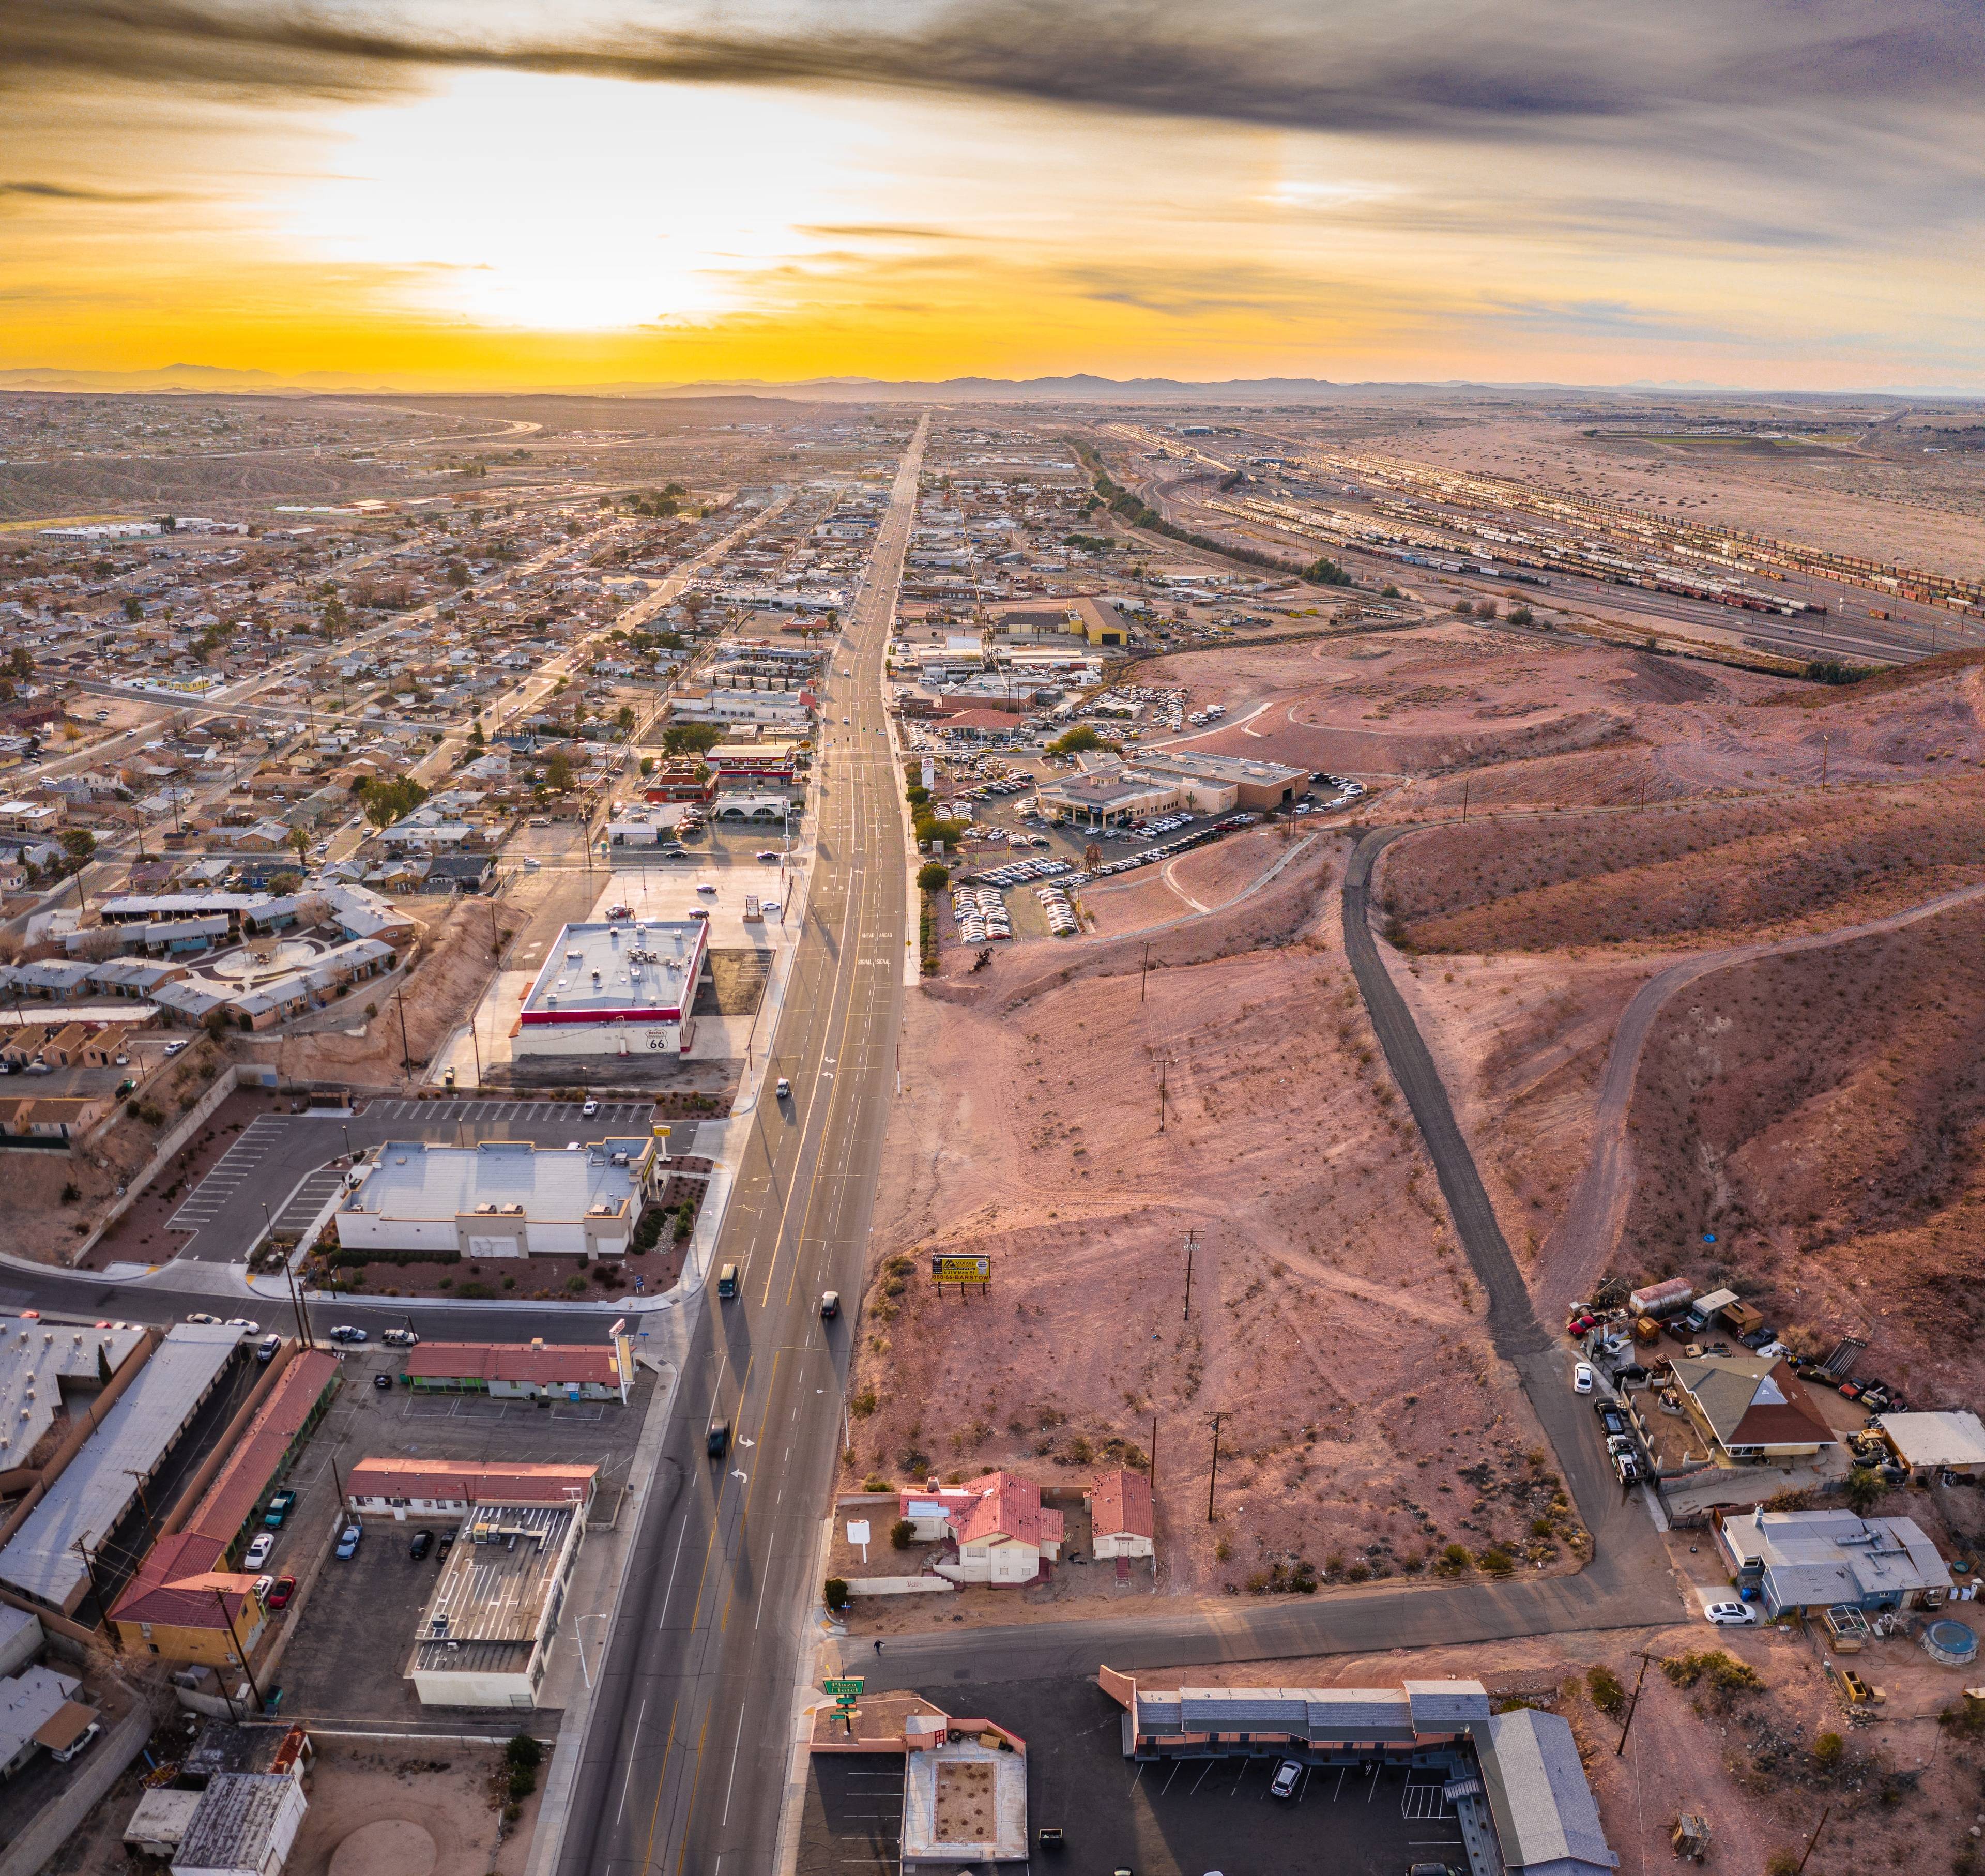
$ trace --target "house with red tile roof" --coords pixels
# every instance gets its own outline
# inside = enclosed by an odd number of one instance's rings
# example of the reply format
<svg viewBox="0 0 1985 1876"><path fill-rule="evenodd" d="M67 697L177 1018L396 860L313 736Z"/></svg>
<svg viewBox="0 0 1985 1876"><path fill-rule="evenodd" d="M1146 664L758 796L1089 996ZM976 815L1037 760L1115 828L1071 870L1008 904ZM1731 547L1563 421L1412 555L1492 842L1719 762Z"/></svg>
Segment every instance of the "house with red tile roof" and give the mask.
<svg viewBox="0 0 1985 1876"><path fill-rule="evenodd" d="M1154 1556L1155 1521L1150 1481L1145 1473L1120 1469L1099 1475L1090 1487L1091 1548L1096 1558L1150 1558Z"/></svg>
<svg viewBox="0 0 1985 1876"><path fill-rule="evenodd" d="M363 1515L388 1515L403 1521L411 1515L462 1515L475 1504L572 1505L583 1511L592 1502L599 1468L592 1465L368 1457L350 1467L344 1480L348 1508Z"/></svg>
<svg viewBox="0 0 1985 1876"><path fill-rule="evenodd" d="M933 1564L934 1571L957 1583L1016 1586L1038 1580L1044 1563L1056 1560L1064 1535L1063 1514L1042 1505L1040 1485L999 1470L962 1484L898 1492L899 1515L910 1521L919 1537L936 1538L948 1533L956 1546L956 1556Z"/></svg>

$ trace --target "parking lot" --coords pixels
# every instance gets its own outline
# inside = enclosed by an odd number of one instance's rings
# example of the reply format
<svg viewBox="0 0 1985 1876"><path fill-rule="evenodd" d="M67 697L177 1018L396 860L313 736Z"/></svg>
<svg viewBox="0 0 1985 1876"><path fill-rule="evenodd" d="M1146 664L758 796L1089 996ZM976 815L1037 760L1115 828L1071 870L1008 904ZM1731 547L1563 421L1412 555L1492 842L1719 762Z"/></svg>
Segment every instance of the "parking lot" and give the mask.
<svg viewBox="0 0 1985 1876"><path fill-rule="evenodd" d="M438 1575L438 1547L420 1562L409 1558L408 1545L418 1529L448 1530L449 1520L365 1518L358 1555L346 1562L327 1555L338 1524L340 1481L358 1459L384 1457L598 1464L603 1474L595 1522L611 1518L656 1382L645 1370L628 1402L507 1402L474 1395L414 1395L401 1386L386 1393L374 1386L374 1374L399 1372L395 1352L374 1345L348 1353L341 1395L286 1481L301 1492L301 1503L267 1568L307 1579L313 1561L323 1558L275 1676L283 1688L282 1715L310 1720L407 1723L432 1717L401 1675ZM589 1582L587 1552L603 1540L600 1531L588 1530L569 1609L561 1619L558 1652L568 1653Z"/></svg>
<svg viewBox="0 0 1985 1876"><path fill-rule="evenodd" d="M1402 1876L1416 1861L1466 1867L1460 1833L1440 1791L1446 1774L1438 1769L1365 1768L1355 1762L1309 1767L1288 1800L1269 1794L1275 1758L1203 1759L1140 1765L1121 1756L1119 1707L1089 1680L1072 1679L1062 1684L952 1685L922 1689L956 1716L993 1718L1028 1741L1029 1832L1053 1825L1065 1831L1064 1850L1052 1861L1036 1855L1033 1868L1088 1873L1127 1867L1137 1876ZM896 1876L902 1778L900 1761L865 1755L825 1755L813 1759L808 1782L798 1868L801 1876Z"/></svg>

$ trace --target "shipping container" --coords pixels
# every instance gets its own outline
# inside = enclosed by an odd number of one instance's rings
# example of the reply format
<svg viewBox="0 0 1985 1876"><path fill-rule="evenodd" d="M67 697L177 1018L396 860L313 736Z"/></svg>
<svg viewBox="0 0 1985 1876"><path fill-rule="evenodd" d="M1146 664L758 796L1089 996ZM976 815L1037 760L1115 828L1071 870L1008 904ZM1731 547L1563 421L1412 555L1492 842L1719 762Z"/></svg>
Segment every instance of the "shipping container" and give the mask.
<svg viewBox="0 0 1985 1876"><path fill-rule="evenodd" d="M1635 1313L1658 1319L1675 1313L1691 1305L1694 1286L1687 1279L1674 1277L1634 1292L1628 1296L1628 1307Z"/></svg>

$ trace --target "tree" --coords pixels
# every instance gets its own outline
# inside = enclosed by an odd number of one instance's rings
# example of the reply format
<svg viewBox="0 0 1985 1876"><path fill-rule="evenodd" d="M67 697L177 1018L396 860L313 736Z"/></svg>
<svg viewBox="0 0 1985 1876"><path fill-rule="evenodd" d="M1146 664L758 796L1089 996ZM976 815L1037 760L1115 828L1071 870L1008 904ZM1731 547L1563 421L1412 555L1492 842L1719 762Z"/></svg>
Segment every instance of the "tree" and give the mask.
<svg viewBox="0 0 1985 1876"><path fill-rule="evenodd" d="M1850 1507L1859 1515L1866 1516L1883 1495L1883 1484L1872 1468L1857 1466L1849 1471L1844 1484L1844 1494Z"/></svg>
<svg viewBox="0 0 1985 1876"><path fill-rule="evenodd" d="M916 877L917 885L921 890L929 893L941 891L948 885L950 877L949 869L941 862L930 861L921 866Z"/></svg>
<svg viewBox="0 0 1985 1876"><path fill-rule="evenodd" d="M643 756L640 761L640 775L645 778L652 774L655 765L653 757Z"/></svg>
<svg viewBox="0 0 1985 1876"><path fill-rule="evenodd" d="M295 893L301 884L301 875L294 870L286 869L272 876L269 882L269 889L277 896L287 896Z"/></svg>
<svg viewBox="0 0 1985 1876"><path fill-rule="evenodd" d="M1066 755L1094 751L1109 746L1099 732L1091 725L1085 724L1075 726L1046 745L1049 754Z"/></svg>
<svg viewBox="0 0 1985 1876"><path fill-rule="evenodd" d="M573 785L574 778L570 762L562 751L555 751L549 758L546 768L546 784L553 791L562 793L569 790Z"/></svg>
<svg viewBox="0 0 1985 1876"><path fill-rule="evenodd" d="M349 614L342 600L334 592L326 602L321 617L322 627L327 637L334 639L344 634L350 625Z"/></svg>
<svg viewBox="0 0 1985 1876"><path fill-rule="evenodd" d="M291 829L286 838L286 844L294 851L301 864L307 860L309 845L309 836L304 829L297 827Z"/></svg>
<svg viewBox="0 0 1985 1876"><path fill-rule="evenodd" d="M1535 616L1527 605L1518 604L1512 607L1507 615L1508 624L1520 627L1527 627L1533 624Z"/></svg>
<svg viewBox="0 0 1985 1876"><path fill-rule="evenodd" d="M363 780L359 791L366 819L379 829L390 826L420 805L427 798L428 790L409 776L389 781L377 778Z"/></svg>
<svg viewBox="0 0 1985 1876"><path fill-rule="evenodd" d="M66 869L71 872L80 872L91 861L96 852L96 844L95 835L86 829L65 829L60 836L60 842L68 863Z"/></svg>
<svg viewBox="0 0 1985 1876"><path fill-rule="evenodd" d="M97 1367L99 1386L108 1387L113 1378L113 1373L104 1344L99 1340L97 1348Z"/></svg>
<svg viewBox="0 0 1985 1876"><path fill-rule="evenodd" d="M631 706L623 705L618 710L614 720L616 727L624 734L632 733L636 724L636 714Z"/></svg>
<svg viewBox="0 0 1985 1876"><path fill-rule="evenodd" d="M142 618L143 610L142 602L134 596L127 596L122 600L122 610L126 620L134 623Z"/></svg>
<svg viewBox="0 0 1985 1876"><path fill-rule="evenodd" d="M457 557L450 560L445 568L445 577L451 585L458 590L469 587L472 583L472 575L465 561Z"/></svg>
<svg viewBox="0 0 1985 1876"><path fill-rule="evenodd" d="M1310 583L1334 587L1347 587L1353 583L1351 575L1326 556L1320 556L1304 570L1303 578Z"/></svg>
<svg viewBox="0 0 1985 1876"><path fill-rule="evenodd" d="M671 724L663 731L663 747L665 754L672 757L705 753L723 740L723 726L712 724Z"/></svg>

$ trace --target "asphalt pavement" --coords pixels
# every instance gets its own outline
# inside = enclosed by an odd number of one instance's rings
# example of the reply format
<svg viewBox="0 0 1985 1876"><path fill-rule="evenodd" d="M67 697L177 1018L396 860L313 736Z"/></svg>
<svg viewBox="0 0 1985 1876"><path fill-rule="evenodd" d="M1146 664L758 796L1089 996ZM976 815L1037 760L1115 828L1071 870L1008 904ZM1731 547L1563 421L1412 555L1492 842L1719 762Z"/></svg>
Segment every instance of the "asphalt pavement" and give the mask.
<svg viewBox="0 0 1985 1876"><path fill-rule="evenodd" d="M348 1154L397 1139L469 1145L480 1139L529 1140L540 1147L563 1148L573 1141L648 1135L653 1121L650 1103L604 1101L593 1119L583 1119L578 1104L544 1101L421 1100L394 1098L373 1100L346 1118L313 1115L264 1115L251 1122L183 1200L167 1228L192 1233L177 1251L179 1259L240 1264L267 1225L305 1190L319 1189L321 1206L338 1182L331 1164ZM672 1125L671 1151L686 1153L693 1125Z"/></svg>
<svg viewBox="0 0 1985 1876"><path fill-rule="evenodd" d="M751 1876L774 1869L790 1758L792 1700L802 1634L818 1595L813 1577L824 1497L844 1434L841 1400L855 1329L864 1248L890 1099L902 993L908 889L901 786L886 733L882 677L888 629L912 518L927 419L908 448L865 580L825 683L814 868L797 960L767 1059L754 1066L761 1091L714 1262L738 1269L737 1299L717 1301L712 1286L693 1299L678 1397L600 1668L573 1787L558 1870L573 1876L655 1871ZM830 1287L848 1298L848 1313L824 1323L818 1299ZM732 1434L720 1458L706 1451L707 1429L720 1418ZM778 1075L791 1080L789 1099L771 1091Z"/></svg>

